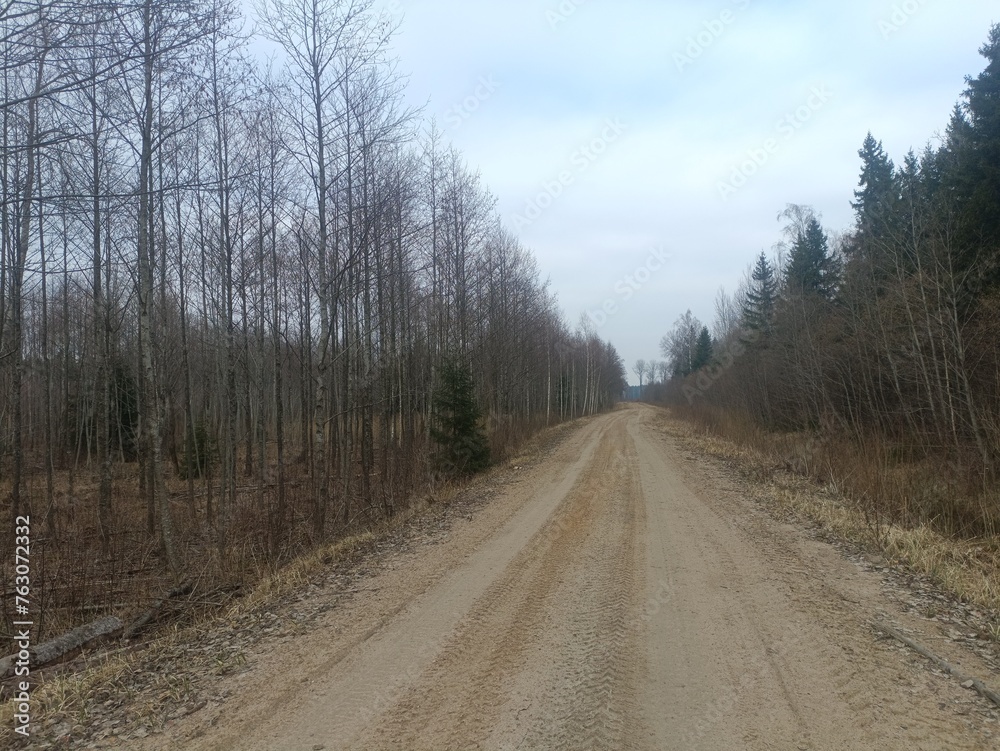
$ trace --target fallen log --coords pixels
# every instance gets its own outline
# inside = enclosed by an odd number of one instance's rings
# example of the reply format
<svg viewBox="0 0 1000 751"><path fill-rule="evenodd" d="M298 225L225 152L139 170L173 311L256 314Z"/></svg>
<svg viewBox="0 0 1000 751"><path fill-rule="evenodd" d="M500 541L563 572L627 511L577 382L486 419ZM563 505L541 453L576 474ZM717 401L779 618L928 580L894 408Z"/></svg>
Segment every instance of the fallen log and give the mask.
<svg viewBox="0 0 1000 751"><path fill-rule="evenodd" d="M121 620L113 616L106 616L87 624L76 628L60 636L36 646L29 648L29 660L28 664L31 669L36 669L73 655L85 646L99 639L113 636L123 628ZM19 656L16 654L0 659L0 678L5 678L12 674Z"/></svg>
<svg viewBox="0 0 1000 751"><path fill-rule="evenodd" d="M171 590L153 604L151 608L138 618L132 621L125 630L123 636L127 640L133 638L138 632L154 621L165 604L171 600L189 594L193 591L194 586L192 582L185 582L185 583Z"/></svg>
<svg viewBox="0 0 1000 751"><path fill-rule="evenodd" d="M980 680L965 674L945 660L892 627L880 621L873 621L872 625L931 661L944 671L958 680L962 685L967 684L983 697L1000 707L1000 695L988 687Z"/></svg>

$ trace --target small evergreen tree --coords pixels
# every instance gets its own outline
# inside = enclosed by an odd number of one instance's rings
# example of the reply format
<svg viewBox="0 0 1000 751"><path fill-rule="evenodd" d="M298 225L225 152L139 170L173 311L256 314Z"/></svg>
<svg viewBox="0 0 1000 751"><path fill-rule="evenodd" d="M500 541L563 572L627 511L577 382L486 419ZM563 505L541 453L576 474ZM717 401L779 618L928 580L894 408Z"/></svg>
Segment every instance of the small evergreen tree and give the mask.
<svg viewBox="0 0 1000 751"><path fill-rule="evenodd" d="M110 434L111 450L119 452L124 461L131 462L136 461L138 454L139 399L139 383L126 365L114 364L111 399L112 421Z"/></svg>
<svg viewBox="0 0 1000 751"><path fill-rule="evenodd" d="M481 425L481 414L475 398L475 389L470 367L453 360L447 360L441 368L441 382L434 399L436 424L432 429L432 437L438 445L437 462L439 470L452 475L471 475L486 469L490 461L490 451L488 441Z"/></svg>
<svg viewBox="0 0 1000 751"><path fill-rule="evenodd" d="M198 420L195 424L192 434L186 438L184 449L184 459L179 468L180 479L188 480L188 467L192 478L200 478L204 476L213 457L214 448L203 420Z"/></svg>
<svg viewBox="0 0 1000 751"><path fill-rule="evenodd" d="M693 371L696 372L706 366L711 362L713 353L713 347L711 335L707 327L703 327L699 335L696 346L695 356L692 365Z"/></svg>

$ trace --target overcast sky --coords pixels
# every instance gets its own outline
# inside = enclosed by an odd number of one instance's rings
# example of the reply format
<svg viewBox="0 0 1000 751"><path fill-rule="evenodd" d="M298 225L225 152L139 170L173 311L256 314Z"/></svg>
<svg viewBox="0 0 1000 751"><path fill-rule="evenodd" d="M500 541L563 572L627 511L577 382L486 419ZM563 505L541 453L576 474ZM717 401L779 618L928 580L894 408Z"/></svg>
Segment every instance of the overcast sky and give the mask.
<svg viewBox="0 0 1000 751"><path fill-rule="evenodd" d="M425 108L497 197L500 214L536 256L571 324L590 311L602 337L613 341L630 371L636 358L660 358L658 342L687 308L710 325L717 288L734 289L747 264L780 239L779 213L789 202L814 206L828 231L844 231L853 219L849 203L859 175L858 150L869 129L898 163L911 146L918 150L941 134L969 76L984 68L978 51L1000 13L996 1L843 0L837 3L794 3L784 0L722 0L702 3L642 0L384 0L402 22L395 44L401 71L410 74L409 101Z"/></svg>

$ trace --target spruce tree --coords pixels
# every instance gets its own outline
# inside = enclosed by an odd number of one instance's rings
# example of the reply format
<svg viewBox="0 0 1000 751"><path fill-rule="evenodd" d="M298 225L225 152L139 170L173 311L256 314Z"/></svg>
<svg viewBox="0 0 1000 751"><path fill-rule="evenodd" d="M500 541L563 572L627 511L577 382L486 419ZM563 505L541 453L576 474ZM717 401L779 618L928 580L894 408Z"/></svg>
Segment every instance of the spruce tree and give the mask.
<svg viewBox="0 0 1000 751"><path fill-rule="evenodd" d="M959 193L963 195L965 205L963 209L965 250L964 257L958 259L961 269L970 266L980 254L983 243L989 248L994 259L1000 247L1000 23L992 27L986 44L979 51L987 61L986 69L976 78L967 78L966 100L967 126L957 122L954 127L963 138L955 144L959 157L958 168L965 174L960 177ZM995 263L989 282L1000 283L1000 263Z"/></svg>
<svg viewBox="0 0 1000 751"><path fill-rule="evenodd" d="M859 250L865 255L870 257L877 254L878 244L889 239L892 235L893 217L898 197L898 189L893 162L887 155L881 142L876 140L869 131L858 153L862 160L862 169L858 188L855 192L855 201L851 204L856 214Z"/></svg>
<svg viewBox="0 0 1000 751"><path fill-rule="evenodd" d="M490 461L490 451L488 441L481 425L481 415L475 396L475 389L471 368L455 360L446 360L441 368L441 382L434 399L436 424L432 429L432 437L438 445L437 460L438 468L446 474L459 476L474 474L487 468Z"/></svg>
<svg viewBox="0 0 1000 751"><path fill-rule="evenodd" d="M786 288L790 294L815 294L827 299L832 299L839 283L839 269L830 251L826 235L816 218L811 218L806 225L805 231L800 233L792 247L785 277Z"/></svg>
<svg viewBox="0 0 1000 751"><path fill-rule="evenodd" d="M198 420L190 434L185 440L184 449L184 458L178 467L180 478L185 480L189 478L203 478L212 460L215 450L207 430L204 420Z"/></svg>
<svg viewBox="0 0 1000 751"><path fill-rule="evenodd" d="M749 331L761 335L768 335L771 331L778 291L778 286L774 270L763 251L758 258L751 276L752 281L743 306L743 319L744 327Z"/></svg>
<svg viewBox="0 0 1000 751"><path fill-rule="evenodd" d="M712 360L713 350L712 339L709 331L707 327L703 327L698 337L694 359L692 365L693 372L696 372L709 364Z"/></svg>

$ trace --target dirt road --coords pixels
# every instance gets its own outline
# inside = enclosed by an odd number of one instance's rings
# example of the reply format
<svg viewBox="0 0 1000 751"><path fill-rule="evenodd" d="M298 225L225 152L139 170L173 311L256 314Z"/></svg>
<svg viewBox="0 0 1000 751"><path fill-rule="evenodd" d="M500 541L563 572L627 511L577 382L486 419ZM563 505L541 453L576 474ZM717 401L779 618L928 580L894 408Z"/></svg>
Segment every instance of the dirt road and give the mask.
<svg viewBox="0 0 1000 751"><path fill-rule="evenodd" d="M573 431L550 456L518 475L490 502L437 543L387 558L350 599L328 613L323 628L254 657L254 669L237 681L225 708L188 717L146 745L150 748L289 750L338 749L991 749L990 724L974 695L878 639L868 623L875 614L890 616L879 579L795 527L775 521L748 501L718 467L682 455L656 409L633 406L591 420ZM972 671L989 668L966 661Z"/></svg>

